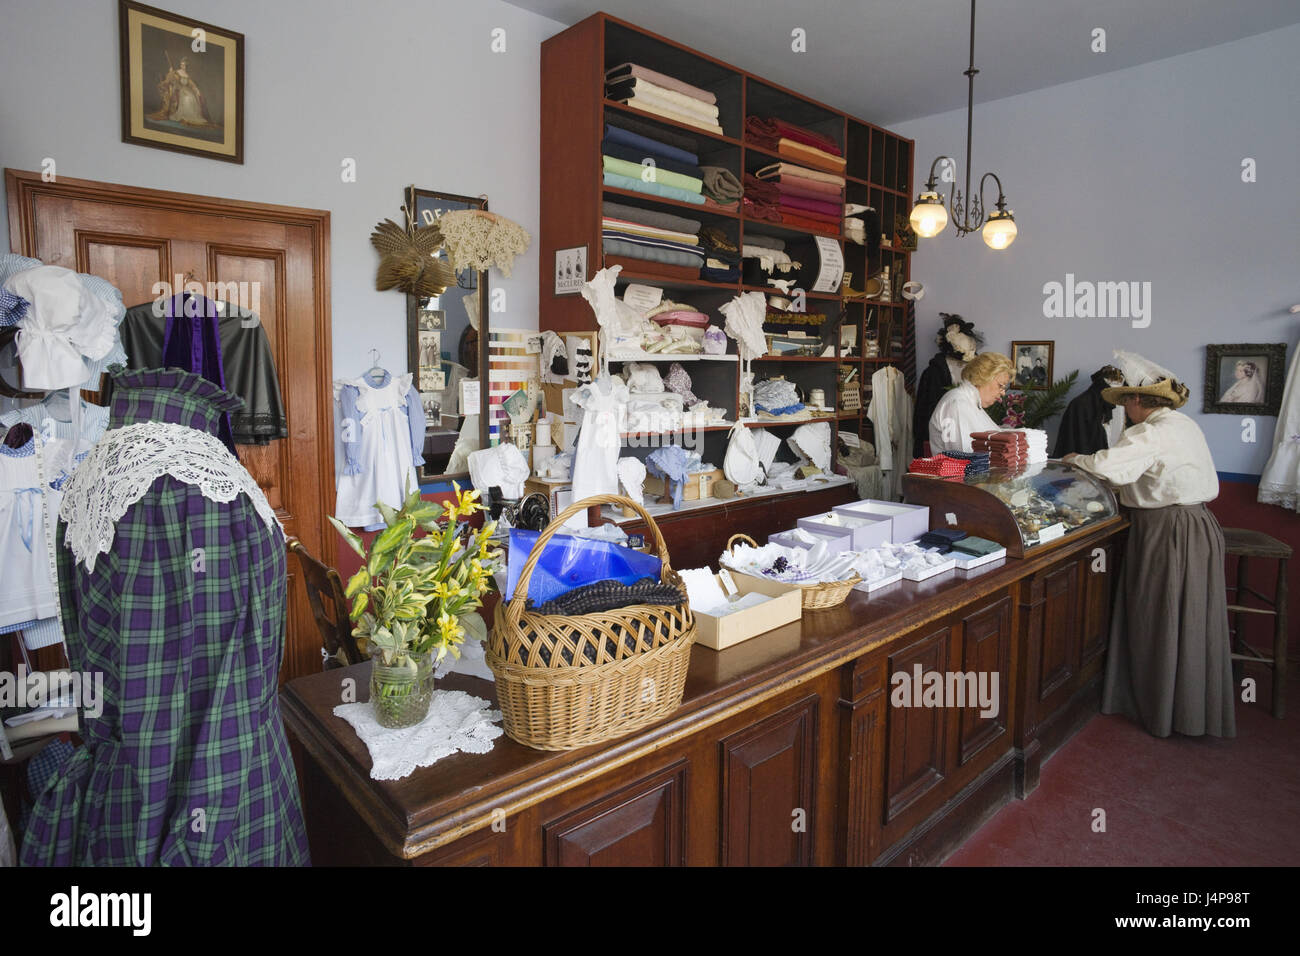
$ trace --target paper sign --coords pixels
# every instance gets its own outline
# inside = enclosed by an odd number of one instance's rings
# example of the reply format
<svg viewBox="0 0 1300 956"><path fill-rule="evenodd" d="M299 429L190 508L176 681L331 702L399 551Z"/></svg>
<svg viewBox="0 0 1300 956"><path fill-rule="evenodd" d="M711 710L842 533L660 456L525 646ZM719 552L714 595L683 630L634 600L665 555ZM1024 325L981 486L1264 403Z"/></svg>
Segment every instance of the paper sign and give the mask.
<svg viewBox="0 0 1300 956"><path fill-rule="evenodd" d="M837 241L817 235L814 239L818 248L820 263L817 277L811 291L822 293L831 293L840 290L844 269L843 253Z"/></svg>
<svg viewBox="0 0 1300 956"><path fill-rule="evenodd" d="M624 289L623 298L624 302L639 312L644 313L656 307L661 303L663 296L663 289L641 284L630 284Z"/></svg>
<svg viewBox="0 0 1300 956"><path fill-rule="evenodd" d="M478 414L480 407L480 382L475 379L462 379L461 384L461 407L466 414Z"/></svg>

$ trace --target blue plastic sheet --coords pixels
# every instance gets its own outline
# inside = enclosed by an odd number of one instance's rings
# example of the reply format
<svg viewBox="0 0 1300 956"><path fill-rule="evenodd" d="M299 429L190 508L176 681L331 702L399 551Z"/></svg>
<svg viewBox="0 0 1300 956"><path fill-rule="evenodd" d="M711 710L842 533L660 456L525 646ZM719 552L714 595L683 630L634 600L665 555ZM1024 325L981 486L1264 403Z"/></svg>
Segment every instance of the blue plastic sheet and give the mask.
<svg viewBox="0 0 1300 956"><path fill-rule="evenodd" d="M610 579L629 585L645 577L659 578L661 568L661 559L618 544L566 535L557 535L547 542L542 557L529 580L528 597L534 604L541 604L575 588ZM539 532L511 528L509 535L509 551L507 569L507 585L503 598L509 600L514 596L519 577L539 537Z"/></svg>

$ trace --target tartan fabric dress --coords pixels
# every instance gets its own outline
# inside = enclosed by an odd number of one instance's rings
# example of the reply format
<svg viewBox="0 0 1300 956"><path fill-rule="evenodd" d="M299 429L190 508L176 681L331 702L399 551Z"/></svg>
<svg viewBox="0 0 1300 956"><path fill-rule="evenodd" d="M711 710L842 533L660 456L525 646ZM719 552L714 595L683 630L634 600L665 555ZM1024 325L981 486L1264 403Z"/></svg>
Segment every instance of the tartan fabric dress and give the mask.
<svg viewBox="0 0 1300 956"><path fill-rule="evenodd" d="M103 714L92 719L83 712L82 734L86 741L36 803L20 854L24 865L307 865L309 860L296 777L279 709L276 680L283 653L287 585L285 539L259 491L260 509L246 492L225 501L210 500L199 487L164 472L114 521L109 544L102 539L91 570L70 548L75 527L60 520L57 555L62 613L72 671L104 675ZM243 403L200 376L171 369L122 372L114 377L111 424L96 451L119 429L145 422L167 422L215 436L220 418ZM93 450L71 482L108 482Z"/></svg>

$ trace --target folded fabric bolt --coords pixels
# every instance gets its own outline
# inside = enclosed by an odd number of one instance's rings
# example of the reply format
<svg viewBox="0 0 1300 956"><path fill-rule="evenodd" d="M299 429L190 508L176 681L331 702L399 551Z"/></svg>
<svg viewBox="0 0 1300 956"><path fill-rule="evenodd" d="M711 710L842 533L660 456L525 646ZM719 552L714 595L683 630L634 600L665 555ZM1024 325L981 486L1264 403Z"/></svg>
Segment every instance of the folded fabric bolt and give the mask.
<svg viewBox="0 0 1300 956"><path fill-rule="evenodd" d="M778 155L792 159L815 168L833 172L843 172L846 164L844 159L818 149L783 138L779 142L777 150Z"/></svg>
<svg viewBox="0 0 1300 956"><path fill-rule="evenodd" d="M817 200L794 195L782 195L778 204L782 209L806 210L806 211L823 215L832 221L843 218L836 203Z"/></svg>
<svg viewBox="0 0 1300 956"><path fill-rule="evenodd" d="M650 121L630 115L611 111L606 114L607 127L614 127L675 148L698 158L699 140L682 131L669 129L654 121Z"/></svg>
<svg viewBox="0 0 1300 956"><path fill-rule="evenodd" d="M763 182L774 183L781 194L786 195L797 195L840 204L844 195L841 187L835 184L816 181L790 175L782 175L775 179L759 180Z"/></svg>
<svg viewBox="0 0 1300 956"><path fill-rule="evenodd" d="M792 175L804 179L834 184L842 189L846 181L844 176L806 168L793 163L779 162L760 168L754 175L761 180L773 179L779 177Z"/></svg>
<svg viewBox="0 0 1300 956"><path fill-rule="evenodd" d="M749 234L748 231L744 238L744 245L747 247L760 247L780 251L784 251L786 243L782 238L758 234Z"/></svg>
<svg viewBox="0 0 1300 956"><path fill-rule="evenodd" d="M953 549L962 553L977 556L981 556L1001 550L1003 546L991 540L974 536L969 536L953 543Z"/></svg>
<svg viewBox="0 0 1300 956"><path fill-rule="evenodd" d="M671 108L711 122L717 122L719 109L717 105L663 86L643 77L627 77L606 83L607 94L612 99L619 99L626 96L645 97L662 102Z"/></svg>
<svg viewBox="0 0 1300 956"><path fill-rule="evenodd" d="M692 177L702 178L700 166L696 163L684 163L667 157L651 155L645 150L634 148L609 139L602 141L601 148L602 154L637 164L644 169L654 169L658 171L668 171Z"/></svg>
<svg viewBox="0 0 1300 956"><path fill-rule="evenodd" d="M778 212L779 221L787 226L812 232L830 235L838 237L841 232L841 223L837 220L828 222L809 215L798 215L788 212Z"/></svg>
<svg viewBox="0 0 1300 956"><path fill-rule="evenodd" d="M606 200L603 205L603 217L617 219L659 229L693 235L699 235L703 224L697 220L657 210L651 210Z"/></svg>
<svg viewBox="0 0 1300 956"><path fill-rule="evenodd" d="M604 229L602 233L602 238L619 240L638 245L650 246L660 248L673 249L693 255L702 261L705 252L697 246L665 239L616 231L611 229Z"/></svg>
<svg viewBox="0 0 1300 956"><path fill-rule="evenodd" d="M625 98L613 96L609 97L629 106L678 123L720 136L725 135L723 130L716 122L712 122L698 114L680 108L665 99L646 92Z"/></svg>
<svg viewBox="0 0 1300 956"><path fill-rule="evenodd" d="M635 244L612 238L605 238L601 244L605 255L645 261L692 270L698 269L703 258L677 250Z"/></svg>
<svg viewBox="0 0 1300 956"><path fill-rule="evenodd" d="M754 115L746 116L744 127L745 138L759 146L771 149L775 149L783 138L839 156L842 152L839 145L830 137L786 122L775 117L765 118Z"/></svg>
<svg viewBox="0 0 1300 956"><path fill-rule="evenodd" d="M662 229L617 219L603 218L601 227L606 231L619 232L649 238L657 238L692 246L699 245L699 237L692 234Z"/></svg>
<svg viewBox="0 0 1300 956"><path fill-rule="evenodd" d="M716 104L716 95L702 88L692 85L672 76L629 62L612 67L605 72L606 82L616 82L629 78L638 78L647 80L665 89L671 90L693 98L710 105Z"/></svg>
<svg viewBox="0 0 1300 956"><path fill-rule="evenodd" d="M710 321L705 314L691 310L673 310L656 314L651 321L661 325L680 325L699 328L706 328Z"/></svg>
<svg viewBox="0 0 1300 956"><path fill-rule="evenodd" d="M659 182L646 182L640 179L608 172L603 173L603 185L610 188L638 192L702 206L706 200L699 192L672 187Z"/></svg>
<svg viewBox="0 0 1300 956"><path fill-rule="evenodd" d="M716 166L702 166L699 171L704 181L704 192L716 199L732 201L739 199L742 192L741 183L732 172L724 167Z"/></svg>
<svg viewBox="0 0 1300 956"><path fill-rule="evenodd" d="M666 159L693 166L699 166L699 158L693 144L690 149L682 149L666 141L663 136L647 136L606 123L604 142L618 143L627 148L636 150L659 159Z"/></svg>
<svg viewBox="0 0 1300 956"><path fill-rule="evenodd" d="M602 154L602 163L605 172L638 179L648 183L656 183L695 193L702 192L703 180L696 176L684 175L656 167L649 167L636 163Z"/></svg>

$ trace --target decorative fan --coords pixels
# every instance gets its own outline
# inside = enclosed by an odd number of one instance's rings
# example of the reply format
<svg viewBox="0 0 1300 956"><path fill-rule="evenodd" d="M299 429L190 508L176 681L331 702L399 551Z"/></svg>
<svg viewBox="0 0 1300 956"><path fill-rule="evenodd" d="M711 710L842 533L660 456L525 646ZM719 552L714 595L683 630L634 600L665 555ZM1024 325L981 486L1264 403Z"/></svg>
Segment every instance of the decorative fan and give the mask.
<svg viewBox="0 0 1300 956"><path fill-rule="evenodd" d="M402 210L406 218L406 228L386 219L376 226L370 240L381 256L376 278L376 290L383 291L395 288L405 293L419 297L439 296L456 281L456 274L445 260L433 257L444 244L444 238L438 224L426 226L416 226L407 206L403 205Z"/></svg>

